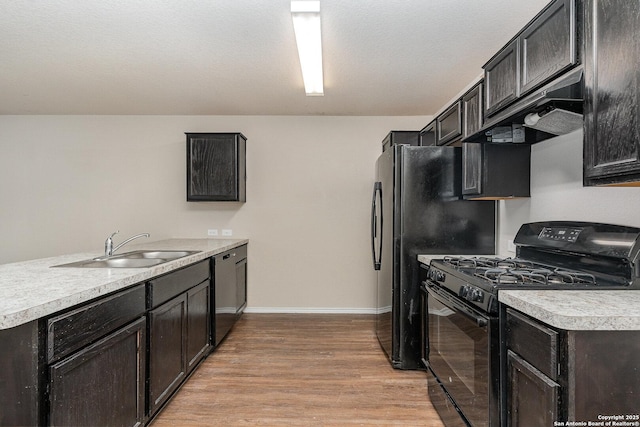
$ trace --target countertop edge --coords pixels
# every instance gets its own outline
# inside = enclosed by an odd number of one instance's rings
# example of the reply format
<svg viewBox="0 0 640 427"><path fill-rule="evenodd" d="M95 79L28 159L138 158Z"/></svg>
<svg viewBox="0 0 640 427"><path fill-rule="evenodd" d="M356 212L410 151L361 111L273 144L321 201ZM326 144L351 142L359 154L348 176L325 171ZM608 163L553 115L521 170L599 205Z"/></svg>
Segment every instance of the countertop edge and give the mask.
<svg viewBox="0 0 640 427"><path fill-rule="evenodd" d="M558 290L499 290L498 301L549 325L560 329L578 331L609 331L640 330L640 312L636 309L640 303L640 291L630 290L611 291L603 290Z"/></svg>
<svg viewBox="0 0 640 427"><path fill-rule="evenodd" d="M197 253L149 268L90 269L82 268L50 268L53 266L97 256L96 254L75 254L2 265L0 267L0 295L4 301L0 307L0 330L9 329L48 316L57 312L134 285L235 248L249 243L249 239L169 239L159 241L127 246L127 251L144 249L155 250L199 250ZM73 287L65 288L64 279L59 278L66 273L72 278ZM11 305L12 293L21 293L23 300ZM40 300L32 303L28 302L30 292L38 297L38 292L42 293ZM38 285L39 278L43 286L51 289L40 289Z"/></svg>

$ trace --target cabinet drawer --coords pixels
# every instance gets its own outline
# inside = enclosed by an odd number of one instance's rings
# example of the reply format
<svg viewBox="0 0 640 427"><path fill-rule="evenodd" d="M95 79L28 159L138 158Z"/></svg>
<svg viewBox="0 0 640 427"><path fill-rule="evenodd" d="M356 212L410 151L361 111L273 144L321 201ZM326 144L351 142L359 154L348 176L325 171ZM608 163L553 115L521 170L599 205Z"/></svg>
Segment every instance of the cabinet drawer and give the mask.
<svg viewBox="0 0 640 427"><path fill-rule="evenodd" d="M208 279L210 274L209 260L208 259L172 272L154 279L148 282L148 307L152 308L157 306L188 290L192 287Z"/></svg>
<svg viewBox="0 0 640 427"><path fill-rule="evenodd" d="M50 363L79 349L120 327L144 313L145 309L145 286L141 284L130 289L102 299L61 315L47 319L47 361Z"/></svg>
<svg viewBox="0 0 640 427"><path fill-rule="evenodd" d="M510 309L507 309L507 316L506 320L507 328L506 340L507 348L518 354L536 368L552 379L557 381L558 375L558 349L559 337L557 332L525 316Z"/></svg>

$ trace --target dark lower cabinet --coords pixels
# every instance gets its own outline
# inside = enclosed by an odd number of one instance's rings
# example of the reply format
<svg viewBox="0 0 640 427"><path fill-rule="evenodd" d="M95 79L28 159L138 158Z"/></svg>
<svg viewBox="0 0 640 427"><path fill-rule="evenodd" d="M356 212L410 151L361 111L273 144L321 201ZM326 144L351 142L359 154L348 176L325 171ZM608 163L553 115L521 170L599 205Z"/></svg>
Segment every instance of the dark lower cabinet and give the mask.
<svg viewBox="0 0 640 427"><path fill-rule="evenodd" d="M559 392L559 385L518 355L509 350L507 354L508 386L508 419L509 425L522 427L553 426L554 422L558 420Z"/></svg>
<svg viewBox="0 0 640 427"><path fill-rule="evenodd" d="M187 350L188 372L192 371L200 360L207 354L210 348L210 333L209 329L210 321L210 287L208 281L193 288L187 292Z"/></svg>
<svg viewBox="0 0 640 427"><path fill-rule="evenodd" d="M13 328L0 330L0 365L8 374L0 380L0 425L105 426L140 426L148 424L212 349L212 330L215 325L213 310L212 260L208 258L105 296L40 319ZM229 275L219 288L228 290L228 313L233 322L240 316L246 304L247 244L228 251Z"/></svg>
<svg viewBox="0 0 640 427"><path fill-rule="evenodd" d="M640 351L640 330L564 330L552 327L510 308L503 309L505 346L502 352L507 365L503 387L506 392L506 426L552 426L556 422L564 423L568 421L599 422L602 415L638 416L637 398L640 394L640 371L638 363ZM636 418L626 418L632 422L640 421Z"/></svg>
<svg viewBox="0 0 640 427"><path fill-rule="evenodd" d="M93 344L50 366L49 370L50 382L50 398L49 425L56 426L135 426L142 425L144 421L145 372L146 341L145 337L146 323L145 317L140 319L122 328Z"/></svg>
<svg viewBox="0 0 640 427"><path fill-rule="evenodd" d="M584 185L640 186L640 90L640 38L629 35L636 34L640 25L640 3L636 1L622 0L585 0L585 49L584 152Z"/></svg>
<svg viewBox="0 0 640 427"><path fill-rule="evenodd" d="M187 371L186 341L187 333L187 322L186 318L187 306L187 297L185 292L148 313L149 314L149 414L153 415L179 386Z"/></svg>
<svg viewBox="0 0 640 427"><path fill-rule="evenodd" d="M208 353L210 346L209 335L210 286L208 280L184 292L149 312L149 415L153 416L180 386L185 378Z"/></svg>

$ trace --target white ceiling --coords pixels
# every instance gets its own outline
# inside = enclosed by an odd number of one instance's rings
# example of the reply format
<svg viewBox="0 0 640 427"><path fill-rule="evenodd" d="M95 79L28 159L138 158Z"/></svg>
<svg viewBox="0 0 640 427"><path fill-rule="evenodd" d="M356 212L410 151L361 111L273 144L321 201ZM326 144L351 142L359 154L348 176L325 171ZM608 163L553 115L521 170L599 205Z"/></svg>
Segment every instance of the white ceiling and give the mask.
<svg viewBox="0 0 640 427"><path fill-rule="evenodd" d="M0 114L129 114L192 115L432 115L482 73L480 67L549 1L543 0L321 0L325 88L325 97L305 97L288 0L0 0Z"/></svg>

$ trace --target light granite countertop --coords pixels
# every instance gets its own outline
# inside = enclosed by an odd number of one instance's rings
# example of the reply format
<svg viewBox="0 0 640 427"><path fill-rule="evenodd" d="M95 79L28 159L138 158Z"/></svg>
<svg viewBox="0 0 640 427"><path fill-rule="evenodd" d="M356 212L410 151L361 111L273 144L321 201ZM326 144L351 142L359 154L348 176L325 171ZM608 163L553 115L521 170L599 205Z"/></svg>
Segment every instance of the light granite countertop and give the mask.
<svg viewBox="0 0 640 427"><path fill-rule="evenodd" d="M498 301L552 326L567 330L640 330L640 290L505 290L501 290L498 295Z"/></svg>
<svg viewBox="0 0 640 427"><path fill-rule="evenodd" d="M56 312L144 281L242 245L248 243L248 239L169 239L160 241L127 245L120 253L143 249L154 250L177 250L200 251L194 254L155 266L147 268L51 268L52 266L74 262L101 256L101 253L81 253L0 265L0 329L8 329L51 314Z"/></svg>

